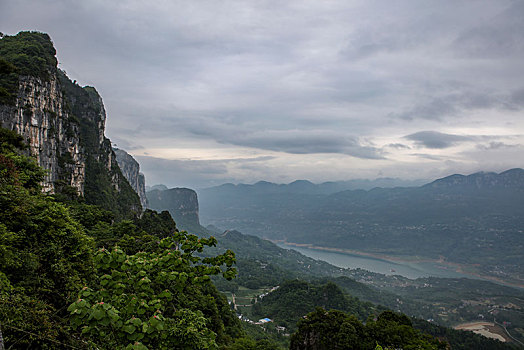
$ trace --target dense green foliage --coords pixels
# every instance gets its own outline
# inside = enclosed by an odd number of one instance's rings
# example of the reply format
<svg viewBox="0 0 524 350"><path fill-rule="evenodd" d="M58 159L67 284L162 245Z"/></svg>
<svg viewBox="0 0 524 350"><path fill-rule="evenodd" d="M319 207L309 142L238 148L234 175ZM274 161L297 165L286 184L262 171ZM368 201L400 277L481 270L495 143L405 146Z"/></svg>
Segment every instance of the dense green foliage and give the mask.
<svg viewBox="0 0 524 350"><path fill-rule="evenodd" d="M0 105L14 105L16 102L16 97L18 86L18 75L16 66L2 58L0 58Z"/></svg>
<svg viewBox="0 0 524 350"><path fill-rule="evenodd" d="M291 331L295 331L297 321L317 307L322 307L326 309L334 309L350 313L363 320L377 310L372 304L360 301L356 298L344 294L340 288L333 283L319 284L314 284L298 280L291 280L283 283L279 288L260 299L252 308L252 314L256 319L266 317L273 319L276 324L286 327Z"/></svg>
<svg viewBox="0 0 524 350"><path fill-rule="evenodd" d="M12 283L54 295L61 291L70 290L68 286L76 284L71 280L80 280L80 275L84 275L89 268L89 252L90 240L83 232L81 225L75 222L64 205L55 202L53 198L42 195L38 184L44 173L33 160L19 153L17 149L21 143L21 137L5 129L0 129L1 150L0 159L0 207L0 225L3 247L0 256L3 271ZM72 276L77 276L69 280L66 279ZM63 296L56 300L63 300Z"/></svg>
<svg viewBox="0 0 524 350"><path fill-rule="evenodd" d="M294 274L280 268L273 264L250 259L237 259L237 267L239 271L239 276L232 282L251 289L255 289L267 286L275 286L280 284L284 281L294 277Z"/></svg>
<svg viewBox="0 0 524 350"><path fill-rule="evenodd" d="M56 51L48 34L37 32L33 32L23 31L14 36L4 36L0 41L0 55L17 67L19 74L25 76L33 76L43 79L47 79L56 68L57 64L56 56Z"/></svg>
<svg viewBox="0 0 524 350"><path fill-rule="evenodd" d="M5 129L0 129L0 278L2 282L2 293L0 297L0 322L4 327L3 331L6 342L16 342L21 346L29 345L41 347L46 347L53 343L67 339L67 322L62 319L64 307L69 299L89 277L92 266L92 241L84 232L81 225L73 219L65 205L55 202L52 198L41 194L39 183L43 177L43 170L39 168L34 160L21 154L21 149L24 148L21 137Z"/></svg>
<svg viewBox="0 0 524 350"><path fill-rule="evenodd" d="M310 313L299 323L298 331L292 335L290 349L295 350L348 349L373 349L377 346L398 349L446 349L446 344L430 337L423 335L412 327L411 322L405 315L401 315L388 311L381 313L376 320L370 319L363 325L356 317L336 310L326 311L320 307Z"/></svg>
<svg viewBox="0 0 524 350"><path fill-rule="evenodd" d="M131 341L129 330L143 317L140 330L152 348L162 348L166 343L181 348L192 348L198 342L205 348L224 346L243 334L238 320L231 311L225 299L209 281L209 275L220 273L229 278L234 277L234 254L229 251L216 257L200 257L193 253L205 254L204 247L217 244L214 238L201 238L178 231L169 214L147 211L141 219L113 222L114 214L99 207L75 201L59 203L51 196L43 194L38 184L44 173L32 159L22 154L22 138L9 130L0 129L0 326L7 347L22 348L92 347L113 348L123 347ZM145 302L131 306L123 301L125 295ZM77 294L93 308L88 308L82 301L71 304ZM116 242L125 246L126 252L119 248L105 249ZM94 246L102 247L97 254L93 254ZM111 327L120 325L120 333ZM86 327L74 329L85 322Z"/></svg>
<svg viewBox="0 0 524 350"><path fill-rule="evenodd" d="M282 350L283 348L278 344L267 339L262 339L256 340L252 338L248 337L244 337L242 338L238 338L232 345L227 348L229 350Z"/></svg>
<svg viewBox="0 0 524 350"><path fill-rule="evenodd" d="M231 345L231 349L246 349L244 350L258 349L257 347L253 347L254 344L262 349L273 350L289 348L289 334L284 335L284 334L271 327L264 327L246 322L242 322L242 327L245 333L244 337L238 339Z"/></svg>
<svg viewBox="0 0 524 350"><path fill-rule="evenodd" d="M31 76L39 78L43 80L48 80L52 72L56 71L57 61L55 56L56 52L48 35L43 33L35 32L21 32L14 36L5 36L0 39L0 104L15 105L16 97L18 90L18 82L19 76Z"/></svg>
<svg viewBox="0 0 524 350"><path fill-rule="evenodd" d="M178 231L175 223L167 211L160 213L150 210L146 210L141 217L135 217L129 220L114 221L115 217L114 213L94 205L90 205L80 202L68 202L69 208L74 218L78 220L83 226L87 233L95 239L95 243L98 248L105 247L107 250L116 244L128 254L133 254L140 251L150 251L157 246L158 240L169 236Z"/></svg>
<svg viewBox="0 0 524 350"><path fill-rule="evenodd" d="M206 317L213 317L213 310L220 310L220 303L227 305L222 299L208 293L207 289L212 288L209 276L221 273L227 278L232 278L236 272L232 266L235 256L231 251L219 256L202 259L193 255L197 251L202 252L204 247L216 244L215 238L204 239L182 232L161 240L155 252L140 252L134 255L128 255L116 247L109 251L102 247L95 256L97 281L92 288L85 286L79 294L79 299L68 307L72 315L71 321L74 327L83 326L82 333L89 334L90 338L113 348L123 347L127 342L130 346L137 341L152 349L169 348L207 349L216 347L215 339L217 334L224 337L225 326L220 318L209 322ZM228 268L223 271L219 267L224 264Z"/></svg>

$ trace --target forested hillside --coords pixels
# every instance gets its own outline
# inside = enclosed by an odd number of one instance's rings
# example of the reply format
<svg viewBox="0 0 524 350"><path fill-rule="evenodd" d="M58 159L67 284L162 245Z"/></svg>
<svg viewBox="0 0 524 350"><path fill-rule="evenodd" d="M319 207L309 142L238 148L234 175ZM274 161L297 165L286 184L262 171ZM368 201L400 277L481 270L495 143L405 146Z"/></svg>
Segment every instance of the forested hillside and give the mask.
<svg viewBox="0 0 524 350"><path fill-rule="evenodd" d="M148 211L139 219L115 222L114 213L77 201L62 202L57 198L42 193L40 185L44 172L33 160L21 154L20 150L25 147L21 137L5 129L0 129L1 154L0 163L0 278L1 285L0 304L0 324L5 344L16 348L50 348L65 347L88 348L95 346L106 348L124 348L138 342L133 348L159 348L171 346L208 349L218 344L226 345L242 334L239 322L224 299L209 280L209 275L221 273L227 278L233 278L236 272L231 266L235 259L232 252L204 259L196 257L194 253L203 251L204 247L217 244L213 238L205 239L179 232L169 214Z"/></svg>

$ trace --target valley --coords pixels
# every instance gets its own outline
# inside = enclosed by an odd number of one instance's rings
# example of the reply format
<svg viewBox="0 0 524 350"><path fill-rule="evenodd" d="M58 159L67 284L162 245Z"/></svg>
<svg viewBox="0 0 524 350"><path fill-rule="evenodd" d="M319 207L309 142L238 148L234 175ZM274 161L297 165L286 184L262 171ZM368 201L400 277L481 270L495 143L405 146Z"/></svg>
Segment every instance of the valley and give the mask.
<svg viewBox="0 0 524 350"><path fill-rule="evenodd" d="M400 275L408 278L415 279L421 277L471 278L490 281L503 285L521 288L524 288L524 284L520 283L512 283L506 280L489 275L481 275L478 271L475 266L448 262L441 259L435 260L415 256L411 257L400 257L376 254L347 249L316 246L309 244L302 244L286 242L272 241L282 248L295 250L309 257L322 260L339 267L356 269L358 268L387 275Z"/></svg>
<svg viewBox="0 0 524 350"><path fill-rule="evenodd" d="M504 342L508 341L508 336L504 330L504 329L490 322L475 322L473 323L467 323L458 325L453 329L471 331L477 334L479 334L489 338L499 340Z"/></svg>
<svg viewBox="0 0 524 350"><path fill-rule="evenodd" d="M467 276L445 266L441 260L420 259L419 257L407 257L401 258L383 255L368 253L361 251L346 249L325 247L321 247L307 244L286 243L274 242L279 246L286 249L292 249L298 251L307 256L317 259L323 260L339 267L355 269L357 268L387 275L398 275L413 279L432 276L437 277L454 277L458 278Z"/></svg>
<svg viewBox="0 0 524 350"><path fill-rule="evenodd" d="M222 231L214 225L196 231L212 234L219 238L218 253L227 247L235 251L238 257L239 278L231 284L217 283L218 288L228 295L231 303L233 294L240 296L238 309L247 319L256 320L264 315L252 313L254 302L263 291L279 285L289 279L297 278L312 281L332 281L350 295L365 301L384 306L430 323L452 327L465 323L482 320L494 322L510 322L509 332L517 339L524 340L523 326L524 294L523 289L515 289L519 284L487 274L481 276L479 267L464 263L451 263L443 257L410 256L379 252L344 248L343 244L333 247L309 243L291 243L287 240L272 239L273 243L263 239L231 230ZM257 232L262 227L249 218L257 208L263 211L273 193L257 192L255 184L250 195L234 195L222 197L220 212L236 215L219 221L236 227L245 227L250 232ZM294 195L280 194L281 212L296 204ZM204 211L208 207L199 196L199 208ZM173 216L180 215L175 208L169 207ZM258 216L267 223L269 216ZM200 214L200 221L206 220L206 215ZM265 236L270 235L266 229ZM195 230L194 224L190 229Z"/></svg>
<svg viewBox="0 0 524 350"><path fill-rule="evenodd" d="M393 260L443 261L461 273L522 287L524 280L523 252L524 248L522 228L524 217L520 208L524 207L524 169L511 169L501 173L477 173L469 175L454 175L417 187L376 188L369 190L349 190L327 194L318 192L317 185L297 188L293 185L260 184L220 186L197 191L201 202L200 218L203 223L221 227L234 228L246 233L281 242L291 242L296 245L321 247L327 249L364 253L371 256Z"/></svg>

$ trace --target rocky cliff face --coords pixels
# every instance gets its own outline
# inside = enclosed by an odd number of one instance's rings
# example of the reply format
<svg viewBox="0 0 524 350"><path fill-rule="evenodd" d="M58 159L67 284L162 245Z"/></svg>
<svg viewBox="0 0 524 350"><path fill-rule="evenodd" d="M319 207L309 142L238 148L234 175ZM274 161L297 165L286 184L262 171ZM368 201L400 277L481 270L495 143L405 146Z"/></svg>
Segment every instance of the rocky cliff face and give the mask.
<svg viewBox="0 0 524 350"><path fill-rule="evenodd" d="M139 197L122 173L111 145L111 141L105 136L105 128L106 114L102 99L95 88L88 86L82 87L72 82L63 72L59 72L59 78L67 100L73 114L77 118L79 126L78 130L80 144L84 150L86 159L86 174L84 195L86 202L101 206L116 213L117 217L127 217L136 215L142 211Z"/></svg>
<svg viewBox="0 0 524 350"><path fill-rule="evenodd" d="M125 151L117 148L113 148L114 152L116 156L117 161L122 173L136 193L137 193L140 198L141 205L144 210L147 206L147 200L145 186L145 177L140 171L140 167L138 162L129 154Z"/></svg>
<svg viewBox="0 0 524 350"><path fill-rule="evenodd" d="M96 204L114 212L117 218L131 217L141 212L140 200L120 171L110 140L104 136L106 115L101 97L93 87L81 87L67 77L65 73L57 69L56 52L48 35L35 32L22 32L14 36L6 36L0 39L0 97L0 118L1 126L13 130L22 135L30 146L30 152L48 173L42 185L45 192L83 196L88 204Z"/></svg>
<svg viewBox="0 0 524 350"><path fill-rule="evenodd" d="M177 226L183 229L189 230L200 225L199 220L199 210L197 194L195 191L187 188L173 188L162 191L158 189L147 192L148 206L151 209L159 211L168 210L177 224Z"/></svg>
<svg viewBox="0 0 524 350"><path fill-rule="evenodd" d="M20 77L19 82L16 101L14 105L0 105L0 118L1 126L13 130L22 135L30 147L29 151L37 160L41 167L49 171L43 182L44 191L53 193L60 187L69 186L75 189L78 194L84 195L85 169L85 156L84 151L80 145L78 125L68 109L56 75L51 77L47 82L37 77L25 76Z"/></svg>

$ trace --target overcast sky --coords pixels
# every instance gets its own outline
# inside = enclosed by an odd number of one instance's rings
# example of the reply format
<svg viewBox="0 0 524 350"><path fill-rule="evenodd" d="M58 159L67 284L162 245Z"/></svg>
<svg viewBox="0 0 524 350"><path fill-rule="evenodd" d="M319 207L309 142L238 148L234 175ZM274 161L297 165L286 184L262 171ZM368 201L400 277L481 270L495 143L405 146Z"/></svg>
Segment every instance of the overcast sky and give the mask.
<svg viewBox="0 0 524 350"><path fill-rule="evenodd" d="M139 161L148 185L163 183L169 186L205 187L226 182L252 183L260 180L287 183L300 178L316 182L359 178L396 177L408 179L432 179L455 173L504 170L524 165L524 1L461 1L453 0L417 1L302 1L212 1L0 0L0 31L13 35L22 29L48 32L55 44L60 67L82 85L94 85L103 97L108 116L106 135L119 147L125 149Z"/></svg>

